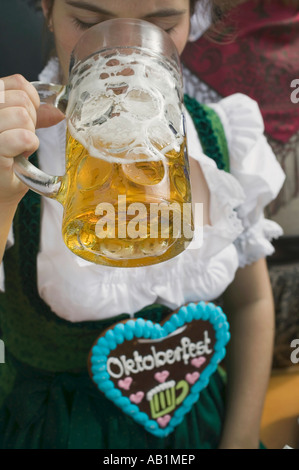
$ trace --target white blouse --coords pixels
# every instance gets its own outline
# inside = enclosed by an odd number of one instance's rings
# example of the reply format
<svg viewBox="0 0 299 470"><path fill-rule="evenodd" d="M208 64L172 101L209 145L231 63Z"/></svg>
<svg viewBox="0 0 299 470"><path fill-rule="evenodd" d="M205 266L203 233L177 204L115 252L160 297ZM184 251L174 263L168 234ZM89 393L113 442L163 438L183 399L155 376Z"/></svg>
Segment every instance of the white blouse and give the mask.
<svg viewBox="0 0 299 470"><path fill-rule="evenodd" d="M218 114L225 129L230 156L230 174L218 169L214 161L204 154L191 118L186 111L187 142L189 157L195 159L201 167L210 192L210 205L209 212L211 224L204 226L202 247L189 248L174 258L156 265L134 268L114 268L93 264L74 255L64 244L61 233L63 207L55 200L42 198L42 214L40 248L37 261L38 279L38 288L40 295L56 315L72 322L95 320L116 316L121 313L133 314L142 308L154 302L162 303L174 309L189 301L212 300L221 295L234 278L237 268L274 253L270 240L283 234L281 228L274 222L264 219L263 208L276 197L284 181L284 174L264 136L263 122L257 103L243 94L236 94L211 105ZM65 160L65 121L48 129L37 130L40 141L39 156L40 167L49 174L63 175ZM52 61L41 74L40 81L54 81L58 66ZM4 289L3 268L0 277L0 288ZM11 230L8 246L13 243L13 235Z"/></svg>

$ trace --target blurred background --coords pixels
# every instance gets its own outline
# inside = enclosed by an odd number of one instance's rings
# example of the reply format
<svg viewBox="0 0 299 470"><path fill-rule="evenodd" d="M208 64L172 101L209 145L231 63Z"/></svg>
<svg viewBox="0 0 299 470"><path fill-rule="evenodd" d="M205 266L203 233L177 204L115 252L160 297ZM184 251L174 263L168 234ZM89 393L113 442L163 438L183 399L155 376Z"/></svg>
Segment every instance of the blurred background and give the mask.
<svg viewBox="0 0 299 470"><path fill-rule="evenodd" d="M42 12L39 6L39 1L35 0L1 0L0 33L0 76L2 77L16 73L21 73L27 80L32 81L37 80L38 75L44 66L46 62L53 45L52 38L44 26L44 21Z"/></svg>

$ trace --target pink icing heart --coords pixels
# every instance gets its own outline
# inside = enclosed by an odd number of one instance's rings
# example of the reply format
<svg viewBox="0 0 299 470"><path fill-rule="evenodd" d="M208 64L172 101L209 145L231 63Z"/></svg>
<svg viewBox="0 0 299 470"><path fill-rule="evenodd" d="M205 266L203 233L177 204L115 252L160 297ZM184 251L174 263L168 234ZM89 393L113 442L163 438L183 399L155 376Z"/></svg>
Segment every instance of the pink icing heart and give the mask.
<svg viewBox="0 0 299 470"><path fill-rule="evenodd" d="M193 359L192 358L191 363L192 365L198 368L203 364L206 362L206 358L204 357L198 357Z"/></svg>
<svg viewBox="0 0 299 470"><path fill-rule="evenodd" d="M135 394L131 394L129 398L132 403L139 404L142 400L144 396L144 392L140 391Z"/></svg>
<svg viewBox="0 0 299 470"><path fill-rule="evenodd" d="M122 388L126 390L130 390L129 389L133 380L131 377L125 377L127 378L118 381L118 385L121 389Z"/></svg>
<svg viewBox="0 0 299 470"><path fill-rule="evenodd" d="M169 422L171 418L172 417L168 414L166 415L162 416L164 417L159 417L157 420L157 421L161 428L162 427L166 427Z"/></svg>
<svg viewBox="0 0 299 470"><path fill-rule="evenodd" d="M154 376L157 381L161 383L165 382L169 375L169 372L166 370L160 372L156 372Z"/></svg>
<svg viewBox="0 0 299 470"><path fill-rule="evenodd" d="M189 373L185 376L186 380L189 384L194 384L198 379L200 375L198 372L192 372L194 373Z"/></svg>

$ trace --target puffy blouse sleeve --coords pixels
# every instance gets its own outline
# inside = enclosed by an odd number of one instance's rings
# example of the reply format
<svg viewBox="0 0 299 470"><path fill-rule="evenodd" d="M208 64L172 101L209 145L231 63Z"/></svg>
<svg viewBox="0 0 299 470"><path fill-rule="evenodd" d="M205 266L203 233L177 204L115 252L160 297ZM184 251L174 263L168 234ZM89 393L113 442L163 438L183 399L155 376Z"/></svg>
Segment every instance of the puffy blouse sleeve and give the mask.
<svg viewBox="0 0 299 470"><path fill-rule="evenodd" d="M285 176L264 134L264 123L257 103L246 95L238 93L221 100L217 103L209 104L218 114L222 122L226 134L230 158L230 172L238 181L242 187L245 194L245 200L237 209L237 213L242 222L244 230L234 242L238 252L240 268L263 257L271 255L274 251L271 240L282 235L282 228L273 221L264 218L264 209L272 200L276 198L284 182Z"/></svg>

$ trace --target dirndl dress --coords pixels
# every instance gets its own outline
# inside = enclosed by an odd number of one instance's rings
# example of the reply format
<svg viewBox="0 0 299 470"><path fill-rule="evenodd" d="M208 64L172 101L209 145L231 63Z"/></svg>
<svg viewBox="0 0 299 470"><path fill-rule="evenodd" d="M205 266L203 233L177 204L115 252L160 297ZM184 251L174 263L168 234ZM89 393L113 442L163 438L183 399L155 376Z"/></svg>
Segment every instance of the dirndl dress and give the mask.
<svg viewBox="0 0 299 470"><path fill-rule="evenodd" d="M118 322L131 317L125 312L117 317L101 320L72 323L56 315L39 295L37 287L37 256L39 248L40 220L40 196L30 190L20 203L14 221L14 245L6 251L4 260L5 272L5 293L0 293L0 333L5 345L5 363L0 365L0 449L210 449L217 448L221 435L224 416L225 390L225 374L219 367L210 378L208 385L201 391L199 399L171 434L163 438L154 436L120 410L97 389L87 370L87 361L90 350L96 339L104 330ZM216 161L218 168L229 172L228 152L224 132L219 118L213 110L199 104L186 96L185 103L195 123L205 153ZM146 307L133 315L159 323L171 312L165 305L154 304Z"/></svg>

